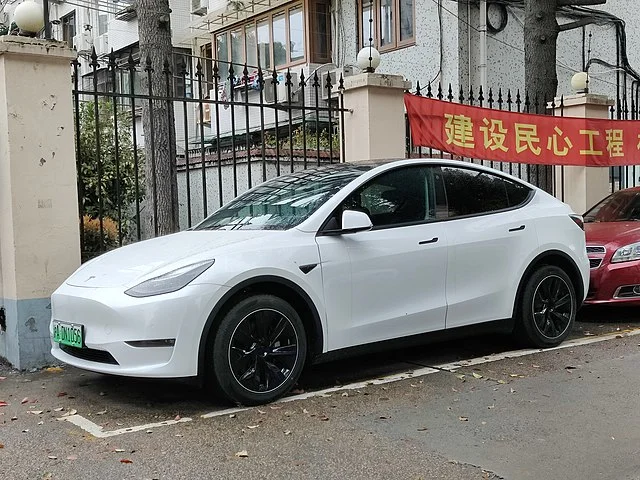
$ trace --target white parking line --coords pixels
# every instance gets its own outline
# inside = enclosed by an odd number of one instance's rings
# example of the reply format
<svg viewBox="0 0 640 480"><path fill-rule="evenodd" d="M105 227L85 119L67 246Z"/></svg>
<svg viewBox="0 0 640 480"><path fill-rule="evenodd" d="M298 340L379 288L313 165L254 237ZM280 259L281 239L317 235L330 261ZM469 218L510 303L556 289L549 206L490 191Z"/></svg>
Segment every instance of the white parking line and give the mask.
<svg viewBox="0 0 640 480"><path fill-rule="evenodd" d="M339 391L356 390L369 386L391 383L412 378L416 378L443 371L455 371L461 368L493 362L506 359L522 357L538 353L564 349L601 342L613 339L640 335L640 328L607 334L567 341L557 347L546 349L534 349L518 350L489 355L461 361L436 365L390 375L370 380L358 382L290 396L281 399L274 403L287 403L315 397L323 397ZM185 418L129 427L111 431L104 431L102 427L77 414L58 419L68 421L81 428L96 438L105 438L192 421L192 418ZM201 418L213 418L250 410L255 407L239 407L215 411L201 415Z"/></svg>

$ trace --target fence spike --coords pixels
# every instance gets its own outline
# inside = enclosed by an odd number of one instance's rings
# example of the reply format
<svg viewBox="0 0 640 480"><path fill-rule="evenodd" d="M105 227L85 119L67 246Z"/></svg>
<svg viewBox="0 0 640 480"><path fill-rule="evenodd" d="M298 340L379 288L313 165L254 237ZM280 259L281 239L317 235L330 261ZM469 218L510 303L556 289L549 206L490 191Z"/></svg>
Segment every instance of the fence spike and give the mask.
<svg viewBox="0 0 640 480"><path fill-rule="evenodd" d="M168 58L165 58L163 65L163 74L167 75L171 75L172 73L170 66L170 64Z"/></svg>
<svg viewBox="0 0 640 480"><path fill-rule="evenodd" d="M112 48L108 56L108 66L109 70L114 71L115 71L117 67L116 62L116 56L114 52L113 48Z"/></svg>
<svg viewBox="0 0 640 480"><path fill-rule="evenodd" d="M289 68L288 67L285 77L285 86L290 87L293 85L292 80L292 76Z"/></svg>
<svg viewBox="0 0 640 480"><path fill-rule="evenodd" d="M479 101L481 107L483 104L484 100L483 89L481 85L479 88L478 102Z"/></svg>
<svg viewBox="0 0 640 480"><path fill-rule="evenodd" d="M154 70L152 64L152 62L150 56L147 55L145 63L145 71L148 72L153 72Z"/></svg>
<svg viewBox="0 0 640 480"><path fill-rule="evenodd" d="M305 87L306 87L306 79L304 75L304 71L302 70L301 69L299 85L300 88Z"/></svg>
<svg viewBox="0 0 640 480"><path fill-rule="evenodd" d="M97 53L96 54L95 46L92 46L91 53L90 57L91 59L90 65L95 68L96 68L99 66Z"/></svg>
<svg viewBox="0 0 640 480"><path fill-rule="evenodd" d="M213 76L214 80L218 80L220 79L218 63L219 62L215 61L213 67ZM196 69L197 71L197 68Z"/></svg>
<svg viewBox="0 0 640 480"><path fill-rule="evenodd" d="M473 88L474 87L470 86L469 97L469 104L472 105L473 105L474 101L474 97Z"/></svg>
<svg viewBox="0 0 640 480"><path fill-rule="evenodd" d="M258 84L260 88L261 92L264 88L264 76L263 71L261 67L259 67L258 70L257 74L258 78Z"/></svg>
<svg viewBox="0 0 640 480"><path fill-rule="evenodd" d="M345 89L344 82L344 78L342 72L340 75L339 81L339 85L338 89L341 91Z"/></svg>
<svg viewBox="0 0 640 480"><path fill-rule="evenodd" d="M331 77L328 71L327 74L327 79L325 87L330 93L332 89Z"/></svg>
<svg viewBox="0 0 640 480"><path fill-rule="evenodd" d="M449 102L452 102L454 97L453 98L453 93L452 86L453 85L449 84L447 100L448 98Z"/></svg>
<svg viewBox="0 0 640 480"><path fill-rule="evenodd" d="M438 85L438 90L437 97L439 100L443 100L443 94L442 85L440 81Z"/></svg>
<svg viewBox="0 0 640 480"><path fill-rule="evenodd" d="M416 90L415 95L417 96L421 96L421 89L419 79L416 84Z"/></svg>
<svg viewBox="0 0 640 480"><path fill-rule="evenodd" d="M228 79L230 83L232 92L235 92L234 87L233 89L235 82L235 72L233 66L233 64L230 64L229 70L229 74ZM233 94L232 97L233 99Z"/></svg>
<svg viewBox="0 0 640 480"><path fill-rule="evenodd" d="M432 89L431 82L429 82L427 88L427 92L426 96L429 98L432 98Z"/></svg>
<svg viewBox="0 0 640 480"><path fill-rule="evenodd" d="M313 79L312 85L316 90L319 86L319 77L317 71L315 69Z"/></svg>
<svg viewBox="0 0 640 480"><path fill-rule="evenodd" d="M186 77L187 73L187 65L184 59L184 57L179 64L178 67L178 75L182 77Z"/></svg>
<svg viewBox="0 0 640 480"><path fill-rule="evenodd" d="M464 103L464 92L462 87L460 87L459 93L459 97L458 97L460 105Z"/></svg>
<svg viewBox="0 0 640 480"><path fill-rule="evenodd" d="M493 108L494 99L493 98L493 92L491 87L489 88L488 99L488 103L490 108Z"/></svg>
<svg viewBox="0 0 640 480"><path fill-rule="evenodd" d="M130 49L127 64L127 65L130 71L131 70L135 69L136 65L136 63L133 57L133 53Z"/></svg>

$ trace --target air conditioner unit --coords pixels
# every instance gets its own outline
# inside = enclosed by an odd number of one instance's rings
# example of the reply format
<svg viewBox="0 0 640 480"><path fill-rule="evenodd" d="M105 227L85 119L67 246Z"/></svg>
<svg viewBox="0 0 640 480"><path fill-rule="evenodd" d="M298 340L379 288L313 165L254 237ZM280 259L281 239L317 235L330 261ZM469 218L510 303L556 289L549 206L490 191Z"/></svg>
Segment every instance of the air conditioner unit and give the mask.
<svg viewBox="0 0 640 480"><path fill-rule="evenodd" d="M108 34L103 34L95 39L94 44L97 56L104 55L110 53L109 46L108 38Z"/></svg>
<svg viewBox="0 0 640 480"><path fill-rule="evenodd" d="M191 0L191 14L194 15L203 16L207 14L208 4L208 0Z"/></svg>
<svg viewBox="0 0 640 480"><path fill-rule="evenodd" d="M79 33L73 37L73 46L76 51L81 52L89 51L92 46L88 40L87 35L86 37L83 33Z"/></svg>
<svg viewBox="0 0 640 480"><path fill-rule="evenodd" d="M274 90L273 78L270 76L264 79L264 87L263 98L266 103L284 103L289 101L289 89L290 87L291 102L294 103L298 101L299 93L299 84L298 75L295 73L291 73L291 86L287 86L286 72L280 72L277 76L277 80L278 82Z"/></svg>
<svg viewBox="0 0 640 480"><path fill-rule="evenodd" d="M344 78L353 75L353 68L349 66L343 66L345 67L340 67L323 72L319 75L321 79L322 100L329 100L329 92L332 98L334 98L338 95L340 78ZM331 92L327 87L327 76L329 76L331 81Z"/></svg>

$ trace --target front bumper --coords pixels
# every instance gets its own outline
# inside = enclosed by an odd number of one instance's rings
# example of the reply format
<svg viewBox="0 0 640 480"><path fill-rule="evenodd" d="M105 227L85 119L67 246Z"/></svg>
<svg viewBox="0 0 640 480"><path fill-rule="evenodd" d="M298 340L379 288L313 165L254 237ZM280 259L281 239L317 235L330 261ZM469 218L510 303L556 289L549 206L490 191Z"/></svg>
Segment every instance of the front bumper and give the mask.
<svg viewBox="0 0 640 480"><path fill-rule="evenodd" d="M202 331L210 313L215 305L227 291L228 287L207 284L189 285L174 293L143 298L134 298L124 294L123 289L74 287L64 284L51 296L52 320L82 325L84 329L84 345L82 349L63 347L52 341L52 356L70 365L97 372L127 376L169 378L195 376L198 372L198 352ZM136 343L151 340L175 340L165 343L159 342L150 346L144 343Z"/></svg>
<svg viewBox="0 0 640 480"><path fill-rule="evenodd" d="M610 304L631 305L640 304L640 296L622 298L617 295L621 287L637 285L640 285L640 261L636 261L617 263L609 263L609 258L605 258L601 265L597 268L592 269L590 273L590 284L588 294L584 303L587 305Z"/></svg>

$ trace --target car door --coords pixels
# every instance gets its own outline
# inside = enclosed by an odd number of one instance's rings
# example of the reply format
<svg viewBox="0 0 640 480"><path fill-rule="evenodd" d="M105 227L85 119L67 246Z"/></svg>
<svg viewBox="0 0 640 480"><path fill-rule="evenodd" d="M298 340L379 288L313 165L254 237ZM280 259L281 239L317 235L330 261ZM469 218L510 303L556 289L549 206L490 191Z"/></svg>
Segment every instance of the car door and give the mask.
<svg viewBox="0 0 640 480"><path fill-rule="evenodd" d="M446 304L447 237L443 223L437 223L438 202L444 203L444 188L435 188L432 170L426 166L404 166L381 174L359 188L343 202L334 214L337 218L344 209L357 209L369 214L374 227L369 231L340 235L325 235L320 231L317 241L320 253L327 318L328 348L332 350L445 328Z"/></svg>
<svg viewBox="0 0 640 480"><path fill-rule="evenodd" d="M524 205L533 193L530 188L502 177L481 170L443 166L442 171L445 181L447 195L449 244L447 290L448 308L446 326L451 328L488 321L511 318L516 293L525 260L538 246L535 224L527 208L518 208Z"/></svg>

